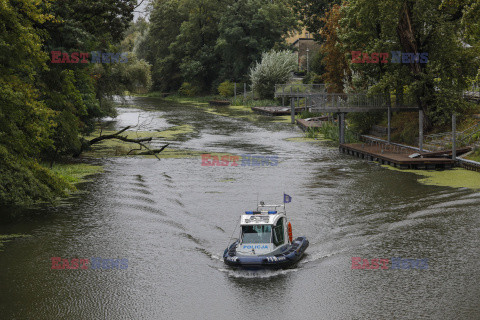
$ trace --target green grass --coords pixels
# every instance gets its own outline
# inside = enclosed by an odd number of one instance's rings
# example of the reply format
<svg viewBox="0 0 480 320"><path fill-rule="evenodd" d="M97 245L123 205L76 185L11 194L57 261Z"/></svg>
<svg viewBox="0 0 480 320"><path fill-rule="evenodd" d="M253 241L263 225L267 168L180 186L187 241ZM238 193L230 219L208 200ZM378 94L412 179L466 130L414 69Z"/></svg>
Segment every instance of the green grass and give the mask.
<svg viewBox="0 0 480 320"><path fill-rule="evenodd" d="M470 154L467 158L469 160L480 162L480 149L479 149L474 152L475 153Z"/></svg>
<svg viewBox="0 0 480 320"><path fill-rule="evenodd" d="M241 105L249 107L258 107L273 106L277 106L280 104L275 100L270 99L256 100L251 100L253 99L247 97L245 100L242 95L241 97L237 97L237 99L231 98L230 98L232 106L239 106Z"/></svg>
<svg viewBox="0 0 480 320"><path fill-rule="evenodd" d="M305 119L309 118L320 117L324 115L322 113L306 111L304 111L297 115L297 118L301 119Z"/></svg>
<svg viewBox="0 0 480 320"><path fill-rule="evenodd" d="M101 166L92 165L84 163L76 163L72 164L54 164L51 170L71 184L75 184L81 182L87 181L87 177L94 174L103 172L103 167Z"/></svg>
<svg viewBox="0 0 480 320"><path fill-rule="evenodd" d="M326 139L331 140L335 142L339 142L339 129L338 124L329 122L324 122L322 127L310 128L305 132L305 138L315 139L319 138L320 139ZM347 128L346 127L345 134L345 143L353 143L358 142L357 137L356 139L356 134Z"/></svg>

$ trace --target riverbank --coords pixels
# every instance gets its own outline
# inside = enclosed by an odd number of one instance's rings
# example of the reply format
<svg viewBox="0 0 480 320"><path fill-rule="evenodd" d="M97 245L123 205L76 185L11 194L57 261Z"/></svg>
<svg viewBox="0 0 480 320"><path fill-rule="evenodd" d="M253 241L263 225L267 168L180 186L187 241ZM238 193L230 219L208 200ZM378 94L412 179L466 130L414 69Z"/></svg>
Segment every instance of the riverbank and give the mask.
<svg viewBox="0 0 480 320"><path fill-rule="evenodd" d="M471 154L465 157L465 159L471 160L473 161L480 162L480 149L479 149L475 151Z"/></svg>
<svg viewBox="0 0 480 320"><path fill-rule="evenodd" d="M51 167L44 164L49 169L69 183L74 185L83 182L90 181L89 177L99 173L103 173L103 166L99 165L94 165L87 163L56 163Z"/></svg>

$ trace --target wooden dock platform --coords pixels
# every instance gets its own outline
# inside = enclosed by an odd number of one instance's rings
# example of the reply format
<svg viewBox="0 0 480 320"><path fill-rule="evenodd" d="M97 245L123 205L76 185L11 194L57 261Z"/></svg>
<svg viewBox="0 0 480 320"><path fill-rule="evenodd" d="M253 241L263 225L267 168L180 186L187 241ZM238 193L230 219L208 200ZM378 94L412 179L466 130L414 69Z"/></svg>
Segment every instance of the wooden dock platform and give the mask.
<svg viewBox="0 0 480 320"><path fill-rule="evenodd" d="M325 116L323 117L319 117L303 119L296 119L297 125L304 131L306 131L310 128L314 128L321 127L326 120L327 122L329 117Z"/></svg>
<svg viewBox="0 0 480 320"><path fill-rule="evenodd" d="M402 169L422 169L424 170L449 169L455 166L455 161L449 158L436 157L436 155L431 155L427 152L419 153L412 150L404 150L392 148L389 149L387 145L371 145L359 143L354 143L352 144L341 144L339 148L341 152L371 161L376 161L382 164L387 164ZM408 156L415 153L417 153L421 156L415 158L411 158Z"/></svg>
<svg viewBox="0 0 480 320"><path fill-rule="evenodd" d="M273 116L277 116L290 115L291 113L291 108L289 107L275 106L268 106L264 107L251 107L251 110L257 113L264 115ZM306 108L305 107L301 107L299 108L295 108L295 114L297 114L306 110Z"/></svg>

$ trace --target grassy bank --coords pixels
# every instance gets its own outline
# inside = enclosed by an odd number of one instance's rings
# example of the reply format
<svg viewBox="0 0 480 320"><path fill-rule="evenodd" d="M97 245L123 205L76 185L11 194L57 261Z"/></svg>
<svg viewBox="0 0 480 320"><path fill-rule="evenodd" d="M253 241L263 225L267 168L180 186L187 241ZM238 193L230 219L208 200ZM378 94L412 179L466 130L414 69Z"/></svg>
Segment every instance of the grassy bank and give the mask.
<svg viewBox="0 0 480 320"><path fill-rule="evenodd" d="M305 133L305 138L321 139L325 139L330 140L338 144L339 138L339 127L337 123L328 122L324 122L322 126L314 128L309 128ZM353 143L358 142L357 137L356 139L356 134L347 128L346 127L345 134L345 143Z"/></svg>
<svg viewBox="0 0 480 320"><path fill-rule="evenodd" d="M94 165L83 163L59 163L53 165L51 169L54 173L58 175L68 182L72 184L76 184L81 182L88 181L88 176L103 172L103 166Z"/></svg>
<svg viewBox="0 0 480 320"><path fill-rule="evenodd" d="M473 153L466 157L466 159L474 161L480 162L480 149L477 150Z"/></svg>

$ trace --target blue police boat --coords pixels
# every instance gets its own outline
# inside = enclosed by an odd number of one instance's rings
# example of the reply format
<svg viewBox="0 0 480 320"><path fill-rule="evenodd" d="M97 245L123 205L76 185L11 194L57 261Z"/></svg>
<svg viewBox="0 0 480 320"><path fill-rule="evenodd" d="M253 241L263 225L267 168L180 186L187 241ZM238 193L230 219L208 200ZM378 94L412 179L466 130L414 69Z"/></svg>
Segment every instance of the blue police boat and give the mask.
<svg viewBox="0 0 480 320"><path fill-rule="evenodd" d="M304 237L299 237L293 240L291 223L287 221L285 209L285 204L281 205L266 205L261 201L256 211L247 211L241 217L240 222L241 230L240 237L226 248L223 255L224 263L230 266L249 269L270 268L286 268L294 266L302 257L309 244L308 240Z"/></svg>

